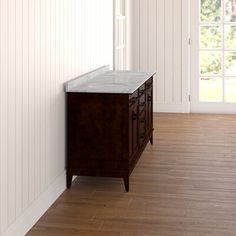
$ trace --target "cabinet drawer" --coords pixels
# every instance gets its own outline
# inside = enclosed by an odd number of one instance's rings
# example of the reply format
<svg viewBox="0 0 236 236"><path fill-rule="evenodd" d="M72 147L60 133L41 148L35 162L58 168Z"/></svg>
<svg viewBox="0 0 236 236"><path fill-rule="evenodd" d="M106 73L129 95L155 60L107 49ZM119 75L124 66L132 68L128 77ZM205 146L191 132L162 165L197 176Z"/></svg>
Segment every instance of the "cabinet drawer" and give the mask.
<svg viewBox="0 0 236 236"><path fill-rule="evenodd" d="M140 97L145 94L145 84L144 84L139 88L138 95Z"/></svg>
<svg viewBox="0 0 236 236"><path fill-rule="evenodd" d="M146 91L147 90L151 88L152 88L153 83L153 79L151 77L147 82L146 80L145 87Z"/></svg>
<svg viewBox="0 0 236 236"><path fill-rule="evenodd" d="M131 106L137 102L138 100L138 90L136 91L131 95L129 97L129 106Z"/></svg>

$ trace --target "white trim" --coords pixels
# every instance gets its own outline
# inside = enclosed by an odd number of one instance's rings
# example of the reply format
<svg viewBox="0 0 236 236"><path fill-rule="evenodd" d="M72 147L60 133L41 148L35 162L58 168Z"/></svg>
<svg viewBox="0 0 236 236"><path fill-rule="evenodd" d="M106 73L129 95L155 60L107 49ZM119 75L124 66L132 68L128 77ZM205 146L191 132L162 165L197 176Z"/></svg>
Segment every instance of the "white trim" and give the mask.
<svg viewBox="0 0 236 236"><path fill-rule="evenodd" d="M57 199L64 191L66 188L66 176L64 171L48 188L37 200L33 202L31 206L6 230L8 231L3 232L2 236L24 236L33 226L47 210Z"/></svg>
<svg viewBox="0 0 236 236"><path fill-rule="evenodd" d="M189 100L190 88L190 47L189 43L190 37L190 0L182 0L182 112L187 113L191 112L190 111L190 104Z"/></svg>
<svg viewBox="0 0 236 236"><path fill-rule="evenodd" d="M198 53L199 37L199 24L198 20L199 16L199 5L198 1L192 1L190 5L191 5L190 10L191 8L191 17L190 21L191 27L191 54L190 58L191 62L190 68L191 72L191 79L190 84L191 84L190 88L191 98L191 105L190 112L197 112L198 108L196 111L195 107L198 102L198 97L199 86L198 79L196 79L199 75L198 67L199 63L198 64L199 57Z"/></svg>
<svg viewBox="0 0 236 236"><path fill-rule="evenodd" d="M181 103L175 103L177 104L169 103L170 104L166 103L154 103L153 106L153 111L156 112L162 112L179 113L184 113L185 111L183 109L183 104Z"/></svg>
<svg viewBox="0 0 236 236"><path fill-rule="evenodd" d="M208 102L198 102L197 104L193 103L194 111L194 113L204 113L221 114L236 114L236 108L235 103L226 103Z"/></svg>

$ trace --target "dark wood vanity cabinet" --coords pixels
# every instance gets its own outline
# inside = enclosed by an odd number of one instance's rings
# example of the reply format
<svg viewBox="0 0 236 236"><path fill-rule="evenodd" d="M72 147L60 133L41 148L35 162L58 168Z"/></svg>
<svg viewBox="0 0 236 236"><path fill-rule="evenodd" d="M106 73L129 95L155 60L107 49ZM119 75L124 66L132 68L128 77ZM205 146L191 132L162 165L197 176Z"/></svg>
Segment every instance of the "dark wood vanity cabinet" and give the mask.
<svg viewBox="0 0 236 236"><path fill-rule="evenodd" d="M126 191L129 191L129 177L148 142L152 143L153 127L153 78L151 77L132 94L98 93L67 93L67 187L70 188L73 175L88 176L114 177L123 177Z"/></svg>

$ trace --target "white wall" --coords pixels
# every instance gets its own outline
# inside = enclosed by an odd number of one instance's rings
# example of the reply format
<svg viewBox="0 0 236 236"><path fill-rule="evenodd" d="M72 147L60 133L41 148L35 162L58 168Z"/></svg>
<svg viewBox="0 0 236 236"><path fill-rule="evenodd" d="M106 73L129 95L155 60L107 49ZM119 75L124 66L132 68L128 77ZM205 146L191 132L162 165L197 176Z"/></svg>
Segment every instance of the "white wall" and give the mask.
<svg viewBox="0 0 236 236"><path fill-rule="evenodd" d="M131 69L140 70L146 70L157 71L157 75L154 84L154 111L175 112L188 112L188 26L188 0L128 0L128 11L130 15L128 20L131 33L128 42L129 47L128 51L131 52L131 56L128 61Z"/></svg>
<svg viewBox="0 0 236 236"><path fill-rule="evenodd" d="M60 194L65 188L65 105L63 87L64 82L93 69L106 64L112 65L112 0L0 0L0 235L23 235L35 221Z"/></svg>

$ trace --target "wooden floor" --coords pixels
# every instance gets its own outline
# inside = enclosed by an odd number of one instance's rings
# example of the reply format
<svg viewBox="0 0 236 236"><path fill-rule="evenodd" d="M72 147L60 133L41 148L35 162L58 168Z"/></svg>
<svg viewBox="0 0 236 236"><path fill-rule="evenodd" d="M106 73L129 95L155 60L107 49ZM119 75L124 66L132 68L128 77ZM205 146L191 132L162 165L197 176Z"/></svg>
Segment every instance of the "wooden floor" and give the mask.
<svg viewBox="0 0 236 236"><path fill-rule="evenodd" d="M98 178L81 177L76 179L71 189L63 193L56 203L52 206L27 235L32 236L73 236L77 235L86 236L186 236L236 236L236 116L211 115L157 114L154 118L154 146L148 145L133 173L130 180L130 193L125 193L122 179Z"/></svg>

